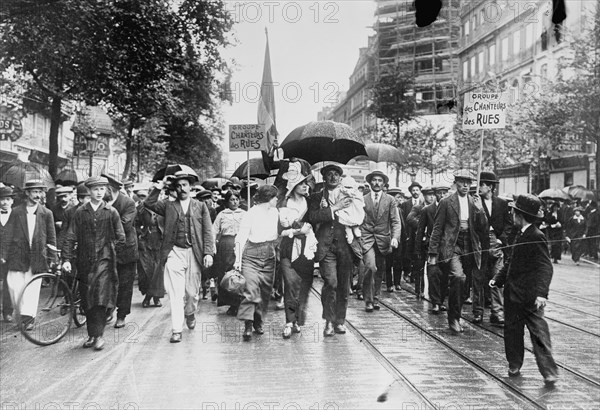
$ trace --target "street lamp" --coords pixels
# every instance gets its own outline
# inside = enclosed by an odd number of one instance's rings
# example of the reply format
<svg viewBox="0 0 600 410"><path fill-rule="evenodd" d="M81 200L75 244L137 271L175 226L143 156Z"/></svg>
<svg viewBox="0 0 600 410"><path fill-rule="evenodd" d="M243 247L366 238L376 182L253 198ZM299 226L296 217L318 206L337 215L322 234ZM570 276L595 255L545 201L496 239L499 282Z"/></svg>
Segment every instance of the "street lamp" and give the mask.
<svg viewBox="0 0 600 410"><path fill-rule="evenodd" d="M89 155L89 171L88 176L91 177L92 175L93 161L93 157L97 149L98 145L98 135L92 132L93 133L90 133L85 137L86 141L86 149Z"/></svg>

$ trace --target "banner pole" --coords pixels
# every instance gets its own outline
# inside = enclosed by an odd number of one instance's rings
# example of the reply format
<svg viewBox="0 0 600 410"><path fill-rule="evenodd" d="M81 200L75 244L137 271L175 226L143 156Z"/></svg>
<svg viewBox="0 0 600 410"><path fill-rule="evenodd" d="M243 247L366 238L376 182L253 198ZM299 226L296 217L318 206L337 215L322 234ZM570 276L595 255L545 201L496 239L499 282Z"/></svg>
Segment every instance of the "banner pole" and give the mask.
<svg viewBox="0 0 600 410"><path fill-rule="evenodd" d="M480 177L482 169L483 153L484 130L485 129L481 129L481 132L480 143L478 167L477 180L476 195L478 196L479 194L480 182Z"/></svg>
<svg viewBox="0 0 600 410"><path fill-rule="evenodd" d="M249 210L251 206L250 187L250 166L249 159L250 159L249 155L249 151L245 151L247 152L247 162L246 160L247 166L247 204L248 210Z"/></svg>

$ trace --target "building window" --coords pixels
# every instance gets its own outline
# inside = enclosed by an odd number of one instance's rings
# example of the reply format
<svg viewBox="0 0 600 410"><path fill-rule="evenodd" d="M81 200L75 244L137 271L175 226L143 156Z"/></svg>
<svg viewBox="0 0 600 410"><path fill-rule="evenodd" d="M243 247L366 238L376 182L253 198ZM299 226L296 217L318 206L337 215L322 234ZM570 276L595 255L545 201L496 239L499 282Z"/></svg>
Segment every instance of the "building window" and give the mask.
<svg viewBox="0 0 600 410"><path fill-rule="evenodd" d="M489 47L488 51L489 57L489 66L492 67L495 65L496 48L494 43Z"/></svg>
<svg viewBox="0 0 600 410"><path fill-rule="evenodd" d="M470 69L471 77L473 77L477 71L476 70L476 60L475 56L472 56L470 60Z"/></svg>
<svg viewBox="0 0 600 410"><path fill-rule="evenodd" d="M533 24L529 24L526 26L525 33L525 47L526 49L531 47L532 45L533 47Z"/></svg>
<svg viewBox="0 0 600 410"><path fill-rule="evenodd" d="M470 33L469 26L469 20L466 20L463 26L463 35L464 37L468 37Z"/></svg>
<svg viewBox="0 0 600 410"><path fill-rule="evenodd" d="M463 61L462 70L463 71L462 74L463 81L467 81L469 77L468 68L468 61Z"/></svg>
<svg viewBox="0 0 600 410"><path fill-rule="evenodd" d="M509 52L509 39L510 38L506 37L502 39L501 46L501 51L502 61L506 61L508 60Z"/></svg>
<svg viewBox="0 0 600 410"><path fill-rule="evenodd" d="M517 32L513 33L513 54L516 55L520 52L521 48L521 46L520 39L521 41L520 35L520 31L515 31Z"/></svg>
<svg viewBox="0 0 600 410"><path fill-rule="evenodd" d="M484 53L482 50L478 55L478 73L480 73L480 74L484 72Z"/></svg>
<svg viewBox="0 0 600 410"><path fill-rule="evenodd" d="M564 175L564 186L568 186L573 185L574 181L574 178L572 170L571 172L565 172Z"/></svg>

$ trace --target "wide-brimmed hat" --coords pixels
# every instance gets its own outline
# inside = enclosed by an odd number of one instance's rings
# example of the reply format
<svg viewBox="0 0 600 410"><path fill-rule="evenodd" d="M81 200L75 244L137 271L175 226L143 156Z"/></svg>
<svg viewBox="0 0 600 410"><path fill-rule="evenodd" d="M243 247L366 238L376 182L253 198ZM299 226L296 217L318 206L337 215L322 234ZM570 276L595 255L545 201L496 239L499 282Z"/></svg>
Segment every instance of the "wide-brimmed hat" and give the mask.
<svg viewBox="0 0 600 410"><path fill-rule="evenodd" d="M109 179L103 176L92 176L87 179L84 183L87 188L91 188L95 186L104 186L109 185Z"/></svg>
<svg viewBox="0 0 600 410"><path fill-rule="evenodd" d="M344 173L342 168L339 166L335 164L328 164L321 169L320 172L322 176L325 176L328 171L333 170L337 172L340 176Z"/></svg>
<svg viewBox="0 0 600 410"><path fill-rule="evenodd" d="M472 181L476 179L475 175L471 170L467 169L459 169L454 172L453 175L455 179L464 179Z"/></svg>
<svg viewBox="0 0 600 410"><path fill-rule="evenodd" d="M7 186L4 186L0 187L0 198L12 197L16 196L15 195L12 188Z"/></svg>
<svg viewBox="0 0 600 410"><path fill-rule="evenodd" d="M499 182L496 176L493 172L487 171L482 171L480 174L480 182L497 183Z"/></svg>
<svg viewBox="0 0 600 410"><path fill-rule="evenodd" d="M520 194L513 203L509 204L509 206L522 212L528 215L540 218L544 216L541 209L542 201L536 196L532 194Z"/></svg>
<svg viewBox="0 0 600 410"><path fill-rule="evenodd" d="M366 176L365 179L368 183L370 183L373 177L378 176L382 177L384 181L384 184L387 184L389 182L389 178L386 174L379 170L375 170Z"/></svg>
<svg viewBox="0 0 600 410"><path fill-rule="evenodd" d="M286 188L288 197L292 193L296 186L305 181L311 175L302 173L302 164L299 162L289 162L288 169L284 174L283 172L282 178L287 181Z"/></svg>
<svg viewBox="0 0 600 410"><path fill-rule="evenodd" d="M423 189L422 188L421 184L416 181L414 181L409 185L408 190L409 191L414 187L419 187L419 189Z"/></svg>
<svg viewBox="0 0 600 410"><path fill-rule="evenodd" d="M433 187L429 186L426 186L421 189L421 193L424 195L430 194L434 194L434 190Z"/></svg>
<svg viewBox="0 0 600 410"><path fill-rule="evenodd" d="M393 188L389 188L387 192L388 194L393 196L394 195L400 194L403 195L403 193L401 189L396 187L391 187Z"/></svg>
<svg viewBox="0 0 600 410"><path fill-rule="evenodd" d="M115 188L116 189L120 189L123 187L123 183L122 183L117 179L108 175L104 174L102 174L99 176L106 178L107 181L110 186Z"/></svg>
<svg viewBox="0 0 600 410"><path fill-rule="evenodd" d="M184 171L177 171L173 176L173 181L184 179L188 180L191 184L193 184L198 181L198 179L196 175L190 174Z"/></svg>
<svg viewBox="0 0 600 410"><path fill-rule="evenodd" d="M124 180L122 183L124 187L133 186L134 184L135 183L131 180Z"/></svg>
<svg viewBox="0 0 600 410"><path fill-rule="evenodd" d="M24 186L23 189L26 190L35 189L39 189L46 190L47 188L43 181L39 179L32 179L27 181L26 181Z"/></svg>
<svg viewBox="0 0 600 410"><path fill-rule="evenodd" d="M444 191L449 191L451 188L449 186L442 184L438 185L435 185L431 188L435 191L433 192Z"/></svg>
<svg viewBox="0 0 600 410"><path fill-rule="evenodd" d="M55 190L56 197L65 196L71 194L72 194L73 190L72 187L60 187Z"/></svg>

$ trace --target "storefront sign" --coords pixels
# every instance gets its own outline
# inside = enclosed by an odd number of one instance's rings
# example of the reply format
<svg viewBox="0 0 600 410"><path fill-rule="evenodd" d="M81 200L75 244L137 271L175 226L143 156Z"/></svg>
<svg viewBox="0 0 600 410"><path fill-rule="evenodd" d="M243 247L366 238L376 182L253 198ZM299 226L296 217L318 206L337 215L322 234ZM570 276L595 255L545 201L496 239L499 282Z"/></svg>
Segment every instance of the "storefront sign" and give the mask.
<svg viewBox="0 0 600 410"><path fill-rule="evenodd" d="M74 135L74 151L73 155L78 156L88 156L89 154L87 151L87 143L85 139L82 134L76 133ZM109 137L105 136L98 136L98 142L96 151L94 152L94 156L103 157L108 157L109 153Z"/></svg>
<svg viewBox="0 0 600 410"><path fill-rule="evenodd" d="M0 141L5 141L9 140L14 142L22 137L23 131L22 123L20 118L19 111L11 110L4 106L0 106Z"/></svg>

